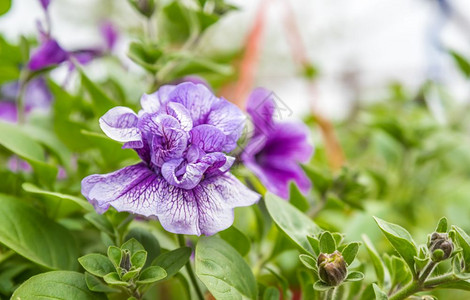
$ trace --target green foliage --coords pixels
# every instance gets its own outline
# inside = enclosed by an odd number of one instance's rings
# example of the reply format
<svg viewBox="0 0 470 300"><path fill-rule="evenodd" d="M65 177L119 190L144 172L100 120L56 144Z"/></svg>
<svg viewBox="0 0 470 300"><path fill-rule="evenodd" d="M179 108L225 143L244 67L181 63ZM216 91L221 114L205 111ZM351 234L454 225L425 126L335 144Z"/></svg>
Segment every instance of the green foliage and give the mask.
<svg viewBox="0 0 470 300"><path fill-rule="evenodd" d="M221 239L212 237L203 237L198 242L196 248L196 273L199 278L206 286L216 299L256 299L258 292L255 278L249 266L235 249Z"/></svg>

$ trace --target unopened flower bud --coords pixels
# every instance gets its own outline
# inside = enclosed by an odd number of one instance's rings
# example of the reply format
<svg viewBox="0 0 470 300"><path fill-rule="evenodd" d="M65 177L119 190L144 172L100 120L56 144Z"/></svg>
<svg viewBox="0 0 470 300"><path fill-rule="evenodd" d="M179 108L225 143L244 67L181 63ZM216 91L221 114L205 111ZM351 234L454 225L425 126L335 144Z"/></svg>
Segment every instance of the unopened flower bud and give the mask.
<svg viewBox="0 0 470 300"><path fill-rule="evenodd" d="M130 255L129 251L124 251L120 264L120 268L124 269L125 271L129 271L131 268Z"/></svg>
<svg viewBox="0 0 470 300"><path fill-rule="evenodd" d="M321 280L332 286L336 286L340 284L346 278L347 272L346 263L340 252L336 251L331 254L326 254L322 253L318 256L317 263L319 276Z"/></svg>
<svg viewBox="0 0 470 300"><path fill-rule="evenodd" d="M431 236L428 244L428 248L431 254L431 259L435 262L441 261L449 258L453 251L454 247L453 243L449 238L447 233L442 233L434 232Z"/></svg>

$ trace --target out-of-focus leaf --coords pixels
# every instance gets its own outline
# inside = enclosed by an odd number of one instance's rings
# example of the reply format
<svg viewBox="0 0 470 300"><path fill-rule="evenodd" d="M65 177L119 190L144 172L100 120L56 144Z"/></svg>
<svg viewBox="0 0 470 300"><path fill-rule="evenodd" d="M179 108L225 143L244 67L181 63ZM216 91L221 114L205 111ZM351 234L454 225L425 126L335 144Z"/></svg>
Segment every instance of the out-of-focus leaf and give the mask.
<svg viewBox="0 0 470 300"><path fill-rule="evenodd" d="M219 236L223 239L233 247L243 256L244 256L249 252L250 248L250 240L239 230L236 227L232 226L227 229L221 232L219 232Z"/></svg>
<svg viewBox="0 0 470 300"><path fill-rule="evenodd" d="M0 198L0 242L26 258L38 264L51 269L75 270L77 267L78 248L72 234L67 229L44 216L35 209L27 205L22 203L17 199L2 195Z"/></svg>
<svg viewBox="0 0 470 300"><path fill-rule="evenodd" d="M157 239L152 233L147 230L140 228L136 227L131 229L126 236L125 240L133 238L140 242L143 246L147 252L148 256L147 257L147 266L160 254L160 245Z"/></svg>
<svg viewBox="0 0 470 300"><path fill-rule="evenodd" d="M308 253L313 253L313 250L307 238L308 235L317 234L321 231L317 226L317 225L300 211L291 205L286 201L273 194L268 192L265 197L266 206L270 215L278 227L304 251Z"/></svg>
<svg viewBox="0 0 470 300"><path fill-rule="evenodd" d="M70 201L77 204L83 208L87 211L93 211L93 208L91 204L90 204L85 200L81 198L74 196L55 192L47 191L44 190L39 188L33 184L29 183L23 183L22 187L26 191L30 193L44 195L46 196L54 199Z"/></svg>
<svg viewBox="0 0 470 300"><path fill-rule="evenodd" d="M372 263L373 264L379 286L382 287L384 286L385 276L385 272L386 272L384 264L381 259L377 251L370 240L366 235L362 235L362 238L364 242Z"/></svg>
<svg viewBox="0 0 470 300"><path fill-rule="evenodd" d="M454 50L450 50L449 52L452 57L460 70L466 78L470 78L470 63L468 59Z"/></svg>
<svg viewBox="0 0 470 300"><path fill-rule="evenodd" d="M166 270L167 276L166 278L168 279L173 276L186 264L189 259L191 255L191 248L187 247L182 247L169 252L164 253L157 257L152 264L152 265L161 267Z"/></svg>
<svg viewBox="0 0 470 300"><path fill-rule="evenodd" d="M0 1L0 16L6 13L10 10L11 6L11 4L12 0L4 0Z"/></svg>
<svg viewBox="0 0 470 300"><path fill-rule="evenodd" d="M388 298L387 294L380 289L376 284L373 284L373 289L375 293L375 299L378 300L388 300Z"/></svg>
<svg viewBox="0 0 470 300"><path fill-rule="evenodd" d="M80 70L82 84L88 92L93 102L93 107L97 116L101 116L107 112L108 110L117 105L117 103L108 97L106 93L86 76L84 72Z"/></svg>
<svg viewBox="0 0 470 300"><path fill-rule="evenodd" d="M309 209L310 205L305 197L294 182L293 181L290 185L289 202L298 209L303 212L305 212Z"/></svg>

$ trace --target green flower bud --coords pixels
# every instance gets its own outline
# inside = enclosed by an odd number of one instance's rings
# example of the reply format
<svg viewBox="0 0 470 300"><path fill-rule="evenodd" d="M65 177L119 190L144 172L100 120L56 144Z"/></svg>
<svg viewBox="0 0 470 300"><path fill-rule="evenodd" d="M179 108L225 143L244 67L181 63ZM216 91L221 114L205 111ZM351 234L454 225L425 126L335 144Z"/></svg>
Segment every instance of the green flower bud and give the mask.
<svg viewBox="0 0 470 300"><path fill-rule="evenodd" d="M428 248L431 254L431 258L434 262L438 262L449 258L453 251L454 247L452 242L447 233L442 233L434 232L430 237L428 244Z"/></svg>
<svg viewBox="0 0 470 300"><path fill-rule="evenodd" d="M347 273L346 263L342 255L339 251L335 251L335 252L331 254L327 254L321 253L318 257L317 261L318 271L319 276L321 280L328 284L332 286L337 286L345 280Z"/></svg>
<svg viewBox="0 0 470 300"><path fill-rule="evenodd" d="M150 18L153 14L155 10L155 0L128 0L131 5L140 13L148 18Z"/></svg>
<svg viewBox="0 0 470 300"><path fill-rule="evenodd" d="M131 269L130 253L128 250L125 250L122 257L120 264L120 268L121 268L127 272L128 271Z"/></svg>

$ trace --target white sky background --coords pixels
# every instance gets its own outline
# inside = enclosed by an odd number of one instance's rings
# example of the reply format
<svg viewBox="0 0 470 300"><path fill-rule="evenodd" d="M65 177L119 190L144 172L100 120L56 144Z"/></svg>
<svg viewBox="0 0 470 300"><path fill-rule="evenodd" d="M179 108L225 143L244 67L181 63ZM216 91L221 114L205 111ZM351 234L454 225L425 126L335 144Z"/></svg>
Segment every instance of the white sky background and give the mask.
<svg viewBox="0 0 470 300"><path fill-rule="evenodd" d="M452 60L444 53L440 53L431 47L428 38L430 27L438 21L438 9L437 0L291 0L298 26L308 50L308 56L321 71L321 76L317 86L319 107L324 113L335 119L345 117L352 102L352 92L342 80L346 72L355 72L362 98L368 100L378 99L386 92L386 88L393 79L415 90L430 74L429 69L431 61L440 66L440 71L435 76L447 86L452 96L458 101L470 101L470 86L456 70ZM294 64L282 20L284 10L281 0L271 0L256 83L272 90L293 109L296 116L304 114L308 108L311 97L305 82L298 74L298 70ZM108 15L125 26L132 24L138 25L138 19L125 0L52 0L50 10L53 26L53 34L65 48L72 49L101 44L96 24ZM240 46L252 24L259 1L231 1L242 9L225 18L220 27L212 30L212 43L221 49L235 48ZM8 14L0 18L0 32L11 39L16 39L21 34L36 34L35 20L44 18L38 0L14 0L14 6ZM441 38L446 47L453 48L470 57L470 25L465 28L452 18L443 26ZM468 24L470 24L470 4L467 0L448 0ZM117 49L124 58L128 40L122 39ZM105 9L109 3L113 3L113 10Z"/></svg>

